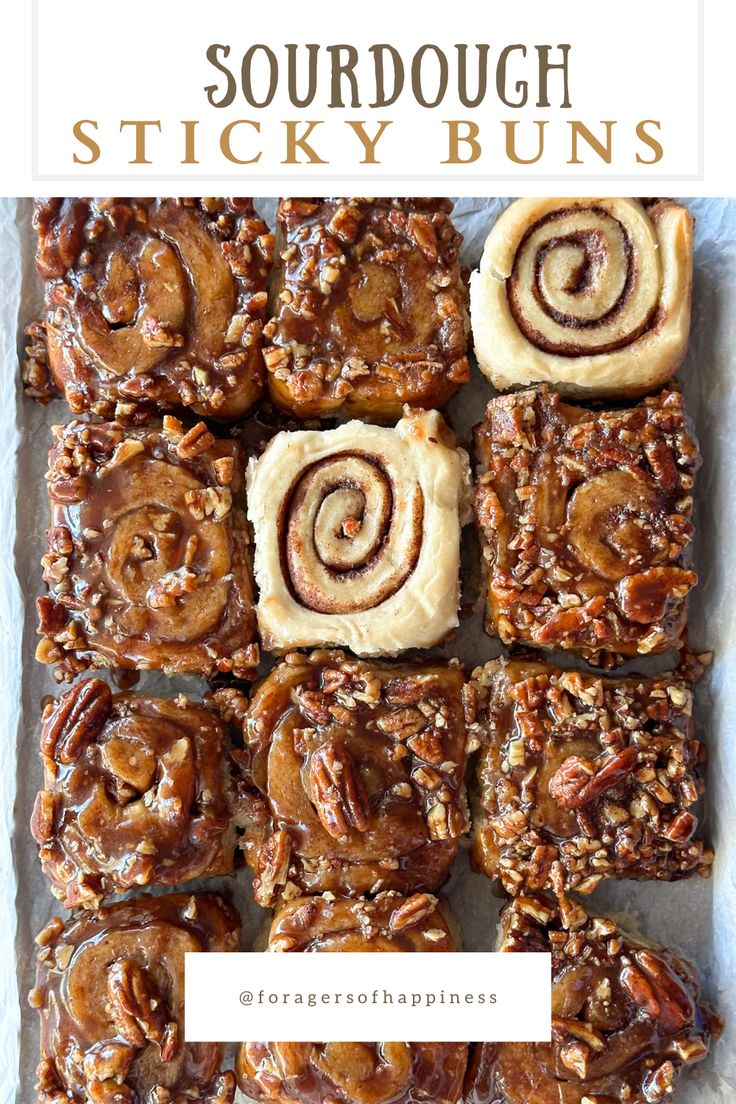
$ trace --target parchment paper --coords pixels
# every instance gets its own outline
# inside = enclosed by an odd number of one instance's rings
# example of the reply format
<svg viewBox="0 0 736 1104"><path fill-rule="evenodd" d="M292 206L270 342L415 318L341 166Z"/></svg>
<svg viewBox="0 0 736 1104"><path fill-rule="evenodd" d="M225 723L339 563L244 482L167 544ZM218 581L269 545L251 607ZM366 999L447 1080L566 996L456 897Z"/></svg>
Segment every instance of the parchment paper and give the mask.
<svg viewBox="0 0 736 1104"><path fill-rule="evenodd" d="M715 651L715 665L697 688L696 715L701 735L710 752L705 803L705 833L717 850L712 879L670 884L604 883L589 900L590 906L623 914L645 934L676 947L700 966L707 996L727 1021L726 1033L707 1061L683 1078L679 1104L731 1104L736 1098L736 893L734 855L736 832L736 571L736 498L732 490L736 471L736 200L685 199L696 217L694 311L689 355L681 376L705 461L696 485L695 565L701 578L690 604L690 638L695 649ZM0 656L0 1074L0 1101L30 1104L38 1052L37 1015L28 1008L24 998L33 981L34 935L58 908L42 876L28 824L42 772L37 750L40 704L45 694L59 692L49 670L35 663L35 597L43 592L40 564L48 515L44 473L52 425L70 417L61 400L44 409L21 395L17 361L22 329L38 309L41 289L32 264L31 201L0 199L0 543L0 614L3 634ZM446 890L459 921L466 950L492 949L500 903L486 878L472 873L462 853ZM499 653L499 645L483 632L481 611L471 609L477 594L478 549L472 533L466 534L463 620L455 641L438 652L461 657L469 669ZM507 201L492 199L458 199L454 218L465 236L463 263L475 268L490 224ZM475 368L473 380L450 405L448 416L462 444L469 447L471 427L480 420L491 389ZM250 897L245 872L236 879L204 882L201 888L226 888L242 911L245 949L249 948L265 915ZM144 674L137 689L173 695L180 689L205 689L194 680ZM273 223L274 200L256 200L257 207ZM667 666L661 659L637 662L639 671Z"/></svg>

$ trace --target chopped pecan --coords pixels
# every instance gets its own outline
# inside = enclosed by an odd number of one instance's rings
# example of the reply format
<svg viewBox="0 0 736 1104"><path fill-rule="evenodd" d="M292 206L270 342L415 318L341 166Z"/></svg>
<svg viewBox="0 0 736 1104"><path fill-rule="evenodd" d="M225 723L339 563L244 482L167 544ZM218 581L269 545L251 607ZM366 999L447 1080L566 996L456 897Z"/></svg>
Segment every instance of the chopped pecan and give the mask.
<svg viewBox="0 0 736 1104"><path fill-rule="evenodd" d="M147 596L149 605L153 609L165 608L174 605L177 599L196 590L199 583L203 577L187 566L182 566L164 575L155 582L150 588Z"/></svg>
<svg viewBox="0 0 736 1104"><path fill-rule="evenodd" d="M134 1047L142 1047L146 1041L157 1042L160 1047L162 1060L168 1061L176 1057L180 1048L178 1025L170 1019L166 1005L152 981L148 972L130 959L121 958L114 961L108 969L107 985L111 1011L117 1029L121 1037Z"/></svg>
<svg viewBox="0 0 736 1104"><path fill-rule="evenodd" d="M176 451L181 458L191 459L206 451L214 445L215 439L204 422L199 422L184 434L177 444Z"/></svg>
<svg viewBox="0 0 736 1104"><path fill-rule="evenodd" d="M697 582L697 577L694 572L674 567L654 567L640 573L628 576L621 580L618 586L619 600L622 612L628 619L641 624L650 624L661 619L664 615L669 604L682 600Z"/></svg>
<svg viewBox="0 0 736 1104"><path fill-rule="evenodd" d="M401 905L396 908L391 915L389 925L392 930L399 931L417 924L426 919L433 914L437 906L437 898L427 893L417 893L403 901Z"/></svg>
<svg viewBox="0 0 736 1104"><path fill-rule="evenodd" d="M597 770L594 763L576 756L570 756L562 764L549 781L549 792L558 805L564 808L577 809L598 797L607 790L619 784L630 774L638 759L637 748L629 746L612 756Z"/></svg>
<svg viewBox="0 0 736 1104"><path fill-rule="evenodd" d="M34 838L39 844L47 844L53 839L56 810L58 803L53 792L46 790L42 790L37 794L31 820L31 831Z"/></svg>
<svg viewBox="0 0 736 1104"><path fill-rule="evenodd" d="M665 831L664 836L668 839L674 842L680 842L685 841L691 838L697 825L697 820L691 813L685 810L681 810L673 819Z"/></svg>
<svg viewBox="0 0 736 1104"><path fill-rule="evenodd" d="M337 741L330 741L317 749L312 755L309 770L311 797L322 825L334 837L340 838L346 835L350 827L362 832L368 829L370 822L370 811L364 786L361 777L345 744Z"/></svg>
<svg viewBox="0 0 736 1104"><path fill-rule="evenodd" d="M423 730L427 724L427 719L417 708L408 707L390 712L378 718L377 723L381 731L401 740L405 740Z"/></svg>
<svg viewBox="0 0 736 1104"><path fill-rule="evenodd" d="M330 702L324 692L299 688L295 694L298 705L302 713L312 724L321 725L328 725L332 718L329 710Z"/></svg>
<svg viewBox="0 0 736 1104"><path fill-rule="evenodd" d="M84 750L99 734L108 718L112 705L112 695L109 686L100 679L90 679L78 684L61 697L44 723L41 739L41 749L44 754L65 765L76 762Z"/></svg>
<svg viewBox="0 0 736 1104"><path fill-rule="evenodd" d="M285 885L287 881L291 851L291 840L288 832L282 829L277 829L269 838L260 850L258 861L258 872L253 884L257 902L267 907L272 904L278 887Z"/></svg>
<svg viewBox="0 0 736 1104"><path fill-rule="evenodd" d="M636 965L626 964L621 973L621 984L634 1002L653 1018L659 1020L667 1032L676 1033L692 1022L694 1013L692 998L674 973L659 956L648 950L641 949L634 954Z"/></svg>

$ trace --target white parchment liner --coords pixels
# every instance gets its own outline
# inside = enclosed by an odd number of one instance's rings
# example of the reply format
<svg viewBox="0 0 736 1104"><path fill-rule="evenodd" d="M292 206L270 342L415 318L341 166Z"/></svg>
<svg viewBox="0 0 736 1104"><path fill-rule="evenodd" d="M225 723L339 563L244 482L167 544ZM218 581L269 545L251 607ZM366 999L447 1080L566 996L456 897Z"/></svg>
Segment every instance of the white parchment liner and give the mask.
<svg viewBox="0 0 736 1104"><path fill-rule="evenodd" d="M710 750L705 805L705 833L717 850L712 879L668 884L604 883L588 901L593 907L619 911L651 937L672 945L699 964L708 998L727 1020L726 1033L707 1061L684 1078L677 1100L682 1104L731 1104L736 1098L736 869L733 862L736 833L736 380L736 200L698 199L685 201L696 217L693 327L688 358L680 375L705 460L696 484L695 565L701 578L690 604L690 636L694 648L715 650L715 664L698 686L696 708L699 734ZM34 935L58 909L41 873L28 823L42 773L37 749L40 705L43 696L58 690L48 669L35 662L35 598L42 590L40 562L48 512L44 474L52 424L69 419L68 409L58 400L45 409L21 396L17 360L22 328L37 313L41 288L34 271L30 200L0 200L0 624L0 1101L30 1104L38 1051L37 1014L28 1008L24 997L33 982ZM499 906L487 879L471 873L463 853L447 889L468 950L492 949ZM459 199L454 213L464 237L463 262L470 268L476 267L489 226L506 201L494 199ZM469 669L499 653L500 647L483 632L480 613L467 609L455 642L439 652L462 657ZM472 381L450 405L449 418L462 444L469 447L471 427L480 420L491 389L475 368ZM243 913L245 948L250 947L265 914L251 900L244 872L234 881L221 881ZM193 693L204 684L148 674L137 689L174 695L181 688ZM464 603L476 597L478 550L471 535L467 537ZM273 222L274 200L256 200L259 210ZM644 672L666 664L652 659L635 665Z"/></svg>

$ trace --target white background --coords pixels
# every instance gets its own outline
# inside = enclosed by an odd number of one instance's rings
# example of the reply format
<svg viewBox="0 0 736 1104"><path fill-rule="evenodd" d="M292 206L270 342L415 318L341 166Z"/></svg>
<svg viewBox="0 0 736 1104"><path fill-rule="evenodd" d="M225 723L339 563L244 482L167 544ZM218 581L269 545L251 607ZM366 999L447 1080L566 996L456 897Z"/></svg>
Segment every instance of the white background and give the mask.
<svg viewBox="0 0 736 1104"><path fill-rule="evenodd" d="M11 12L11 31L3 36L3 193L8 194L131 190L132 186L194 194L238 183L240 191L304 193L344 183L370 185L372 193L406 192L420 178L454 194L561 192L573 187L578 194L595 193L605 179L608 194L652 194L667 180L682 180L677 190L701 195L732 192L732 94L727 75L734 69L731 6L712 0L705 12L702 75L698 48L699 0L620 0L606 7L583 0L526 0L508 5L456 0L451 5L428 0L418 21L414 5L372 0L368 14L329 1L316 8L286 0L272 21L263 6L225 0L208 0L206 21L194 0L172 4L130 0L107 15L96 0L39 0L37 93L31 66L32 0ZM450 96L438 110L421 109L408 98L374 115L396 120L380 144L385 163L374 168L360 165L357 139L348 140L343 118L372 118L370 109L327 110L323 96L304 116L329 120L320 130L319 150L331 166L284 167L283 117L295 117L295 109L278 101L261 113L239 99L228 109L211 108L202 90L215 74L204 55L212 41L232 44L231 61L253 42L267 42L279 54L284 42L352 43L359 47L389 41L410 55L422 42L435 42L450 52L455 42L489 42L492 56L506 43L571 43L571 110L511 109L498 104L493 91L478 111L455 107ZM575 117L593 126L599 119L618 119L612 167L593 158L584 166L570 166L566 119ZM549 117L547 154L536 166L511 167L504 157L500 118L519 118L521 130L538 117ZM227 121L255 116L261 119L262 154L260 164L243 168L226 163L219 152L218 133ZM471 116L480 124L484 154L474 166L444 167L443 119ZM161 118L163 133L152 142L155 165L130 167L132 134L119 135L120 118ZM98 118L104 155L93 168L72 164L71 122L81 117ZM636 166L632 127L640 118L660 118L666 154L659 166ZM181 119L200 119L200 166L181 167ZM31 174L34 93L38 128L36 179ZM699 106L702 99L705 129L699 134Z"/></svg>
<svg viewBox="0 0 736 1104"><path fill-rule="evenodd" d="M438 1042L489 1041L549 1041L551 1020L550 955L539 953L407 953L376 954L361 952L343 954L209 953L185 955L185 1040L190 1041L237 1041L254 1038L299 1042L307 1035L328 1042L373 1039ZM295 993L318 994L315 1008L294 1002ZM465 1002L464 995L486 993L486 1004ZM289 1001L270 1002L268 994L289 994ZM384 988L394 996L393 1004L383 1004ZM407 993L410 1004L398 1004L398 993ZM253 1002L247 1006L241 1000L241 993L252 994ZM460 1004L449 1002L449 993L458 993ZM490 992L498 995L495 1006L487 1002ZM437 998L430 1006L424 998L428 992ZM330 1004L321 1002L321 993L330 995ZM361 1003L357 994L366 994L368 1002ZM354 996L353 1004L347 1002L348 992ZM333 999L340 992L339 1004Z"/></svg>

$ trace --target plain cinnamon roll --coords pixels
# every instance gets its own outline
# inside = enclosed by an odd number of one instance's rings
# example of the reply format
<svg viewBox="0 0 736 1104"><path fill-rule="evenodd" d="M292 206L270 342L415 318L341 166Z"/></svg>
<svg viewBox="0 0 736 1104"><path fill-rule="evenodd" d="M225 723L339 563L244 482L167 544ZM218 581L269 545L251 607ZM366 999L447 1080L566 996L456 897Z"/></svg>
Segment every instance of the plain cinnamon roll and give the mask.
<svg viewBox="0 0 736 1104"><path fill-rule="evenodd" d="M248 514L255 531L255 573L260 594L257 612L264 647L275 651L320 644L349 646L356 654L394 654L409 647L430 647L444 638L458 625L460 533L469 481L467 454L455 447L454 438L439 413L408 411L394 429L353 422L325 431L282 432L272 440L260 458L251 460L248 470Z"/></svg>
<svg viewBox="0 0 736 1104"><path fill-rule="evenodd" d="M641 201L624 198L523 198L512 203L499 218L487 239L479 269L471 278L471 318L476 354L480 368L498 390L545 381L561 393L576 396L624 397L641 395L663 385L677 370L687 351L691 308L693 219L685 208L669 200Z"/></svg>

